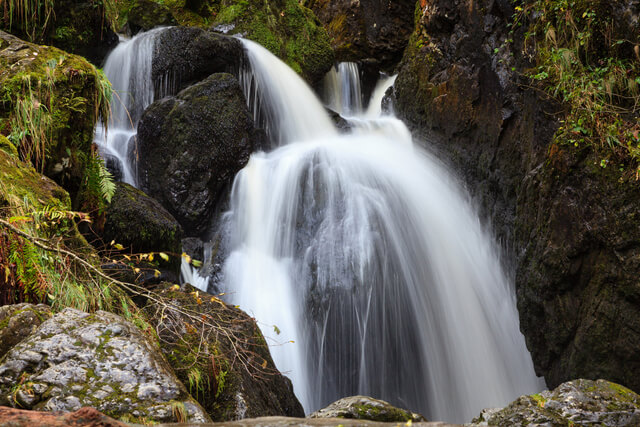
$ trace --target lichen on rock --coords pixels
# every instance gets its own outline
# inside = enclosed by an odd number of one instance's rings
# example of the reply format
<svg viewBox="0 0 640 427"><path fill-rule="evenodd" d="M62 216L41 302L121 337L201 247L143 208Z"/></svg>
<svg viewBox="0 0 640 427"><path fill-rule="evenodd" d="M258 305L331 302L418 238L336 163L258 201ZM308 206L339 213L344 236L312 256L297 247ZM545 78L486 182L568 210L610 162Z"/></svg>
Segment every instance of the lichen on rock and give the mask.
<svg viewBox="0 0 640 427"><path fill-rule="evenodd" d="M32 334L8 352L0 365L0 405L9 405L14 407L47 411L75 411L84 406L91 406L108 415L121 419L163 422L181 421L202 422L210 420L199 405L188 394L167 363L158 353L159 349L141 330L117 315L101 311L91 314L68 308L46 321Z"/></svg>

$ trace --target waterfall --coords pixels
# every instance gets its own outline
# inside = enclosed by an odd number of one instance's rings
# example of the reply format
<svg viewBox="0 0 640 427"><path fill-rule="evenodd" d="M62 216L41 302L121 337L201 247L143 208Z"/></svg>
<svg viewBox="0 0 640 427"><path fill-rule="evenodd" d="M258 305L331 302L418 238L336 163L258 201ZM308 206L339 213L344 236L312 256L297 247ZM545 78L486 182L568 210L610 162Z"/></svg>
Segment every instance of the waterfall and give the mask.
<svg viewBox="0 0 640 427"><path fill-rule="evenodd" d="M361 89L358 64L351 62L343 62L333 66L323 79L324 97L327 107L343 116L351 116L362 112L362 93Z"/></svg>
<svg viewBox="0 0 640 427"><path fill-rule="evenodd" d="M501 266L495 241L484 229L460 185L436 158L414 145L406 127L395 117L366 118L360 107L351 111L359 125L348 135L339 135L319 101L295 73L257 44L243 40L251 67L252 78L244 77L245 93L251 106L260 109L281 145L268 153L256 153L234 180L229 211L225 214L223 232L228 238L221 282L233 301L256 318L269 342L276 365L293 380L294 388L306 411L313 411L342 396L358 394L370 395L425 414L428 418L453 422L467 422L483 408L502 406L520 395L540 391L545 384L535 376L532 362L519 329L513 286ZM336 88L353 84L337 82Z"/></svg>
<svg viewBox="0 0 640 427"><path fill-rule="evenodd" d="M101 154L106 158L113 157L117 159L122 168L122 181L135 186L137 180L134 155L136 127L144 111L154 100L154 88L152 80L152 64L154 43L157 36L165 28L160 28L141 33L130 39L121 38L119 45L108 55L103 71L105 75L111 83L114 91L114 95L111 105L112 112L107 133L100 123L96 127L94 140L100 149Z"/></svg>

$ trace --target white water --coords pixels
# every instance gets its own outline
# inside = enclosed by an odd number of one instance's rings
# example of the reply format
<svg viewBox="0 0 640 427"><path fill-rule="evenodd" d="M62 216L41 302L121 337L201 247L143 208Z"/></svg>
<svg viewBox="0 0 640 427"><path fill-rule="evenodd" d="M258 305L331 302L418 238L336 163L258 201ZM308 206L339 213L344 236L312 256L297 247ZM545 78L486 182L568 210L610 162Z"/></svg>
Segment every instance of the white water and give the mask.
<svg viewBox="0 0 640 427"><path fill-rule="evenodd" d="M103 154L111 155L117 158L121 163L123 171L123 181L132 185L136 186L135 160L133 153L135 142L136 126L144 111L154 101L154 89L151 76L154 42L158 34L165 29L160 28L141 33L130 39L121 38L119 45L108 55L103 71L110 82L114 91L114 96L111 105L112 110L107 133L99 123L96 127L94 140Z"/></svg>
<svg viewBox="0 0 640 427"><path fill-rule="evenodd" d="M224 222L230 241L223 272L224 289L233 295L233 301L258 319L266 336L272 340L272 353L278 367L292 378L294 389L308 413L346 395L368 394L423 413L430 419L467 422L483 408L504 405L521 394L539 391L545 384L534 375L532 362L519 329L513 289L501 267L494 240L481 228L478 218L457 182L434 157L414 146L408 131L400 121L389 116L361 123L352 135L339 136L318 100L293 71L258 45L243 40L249 56L254 82L248 85L245 73L245 90L251 106L261 110L282 146L271 152L254 154L245 168L235 177L230 208ZM274 333L273 324L283 333Z"/></svg>
<svg viewBox="0 0 640 427"><path fill-rule="evenodd" d="M343 62L334 66L325 76L323 80L325 103L329 108L343 116L351 116L362 111L361 87L360 82L358 64L351 62Z"/></svg>

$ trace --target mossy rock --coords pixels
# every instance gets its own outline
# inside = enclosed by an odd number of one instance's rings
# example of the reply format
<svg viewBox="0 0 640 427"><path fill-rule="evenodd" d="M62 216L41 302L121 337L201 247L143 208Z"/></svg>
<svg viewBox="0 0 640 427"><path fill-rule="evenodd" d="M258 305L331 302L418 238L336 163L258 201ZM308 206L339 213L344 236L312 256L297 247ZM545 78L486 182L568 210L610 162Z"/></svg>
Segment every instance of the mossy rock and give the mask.
<svg viewBox="0 0 640 427"><path fill-rule="evenodd" d="M178 285L165 284L156 295L166 303L160 305L151 299L145 308L153 326L158 333L160 345L165 356L174 367L178 376L188 387L190 392L201 404L214 421L225 421L266 416L277 416L304 417L304 411L294 394L291 381L278 372L270 355L267 344L254 319L242 311L226 304L216 297L199 291L187 284L183 292Z"/></svg>
<svg viewBox="0 0 640 427"><path fill-rule="evenodd" d="M491 410L485 410L472 422L483 425L507 427L517 425L538 425L571 426L602 425L611 427L618 426L635 426L640 425L640 396L627 388L614 383L603 380L592 381L579 379L562 384L552 391L545 391L538 394L522 396L503 409Z"/></svg>
<svg viewBox="0 0 640 427"><path fill-rule="evenodd" d="M403 409L394 406L385 401L365 396L353 396L343 398L318 411L311 414L309 418L341 418L367 420L378 422L422 422L427 421L422 415Z"/></svg>
<svg viewBox="0 0 640 427"><path fill-rule="evenodd" d="M32 304L25 303L21 304L0 306L0 359L14 346L31 334L40 324L52 316L51 308L43 304L34 305Z"/></svg>
<svg viewBox="0 0 640 427"><path fill-rule="evenodd" d="M33 45L0 30L0 39L3 47L0 51L0 133L8 138L18 150L23 160L31 161L37 169L53 179L71 193L74 208L87 208L80 199L80 194L87 176L87 168L96 157L92 145L94 126L99 114L107 112L111 93L110 86L102 74L83 58L64 52L54 47Z"/></svg>
<svg viewBox="0 0 640 427"><path fill-rule="evenodd" d="M73 309L67 308L41 324L32 334L10 350L0 362L0 405L47 411L75 411L84 406L90 406L112 417L139 423L188 421L201 423L211 421L201 408L186 391L184 385L178 380L154 341L150 336L120 316L102 311L98 311L92 314Z"/></svg>
<svg viewBox="0 0 640 427"><path fill-rule="evenodd" d="M88 58L96 65L100 65L110 49L116 46L119 39L113 30L115 14L114 0L49 0L45 2L40 2L37 10L26 19L22 19L18 13L11 16L10 9L5 7L0 13L0 29L34 43L52 45L69 52ZM13 4L15 0L10 0L8 4Z"/></svg>
<svg viewBox="0 0 640 427"><path fill-rule="evenodd" d="M156 254L155 258L160 265L173 270L177 272L180 266L181 242L183 233L182 228L174 218L160 203L143 192L125 183L116 183L116 191L109 206L106 211L104 230L102 236L104 244L109 247L110 242L114 241L123 246L125 251L137 254L146 253L165 253L169 258L167 262Z"/></svg>

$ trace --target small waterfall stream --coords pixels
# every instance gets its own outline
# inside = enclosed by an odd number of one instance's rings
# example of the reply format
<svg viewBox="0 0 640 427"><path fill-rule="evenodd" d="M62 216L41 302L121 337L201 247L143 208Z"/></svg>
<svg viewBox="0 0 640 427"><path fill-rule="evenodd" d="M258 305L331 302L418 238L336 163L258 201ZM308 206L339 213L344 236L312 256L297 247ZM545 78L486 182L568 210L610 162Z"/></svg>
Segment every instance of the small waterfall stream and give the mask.
<svg viewBox="0 0 640 427"><path fill-rule="evenodd" d="M165 28L159 28L150 31L141 33L130 39L121 38L121 42L108 56L103 70L112 85L114 92L114 98L111 104L112 111L107 133L100 123L96 126L94 140L105 158L111 156L118 160L122 170L122 181L135 186L137 179L134 150L135 144L136 126L144 111L154 101L154 87L151 75L154 44L156 38Z"/></svg>
<svg viewBox="0 0 640 427"><path fill-rule="evenodd" d="M503 405L521 394L538 391L545 386L534 374L531 359L520 333L513 289L502 269L492 237L485 232L459 185L434 157L414 146L407 128L394 117L369 118L349 100L350 121L359 123L351 135L339 135L315 96L290 69L257 44L244 40L256 84L246 98L259 99L271 118L270 126L277 129L281 146L268 153L256 153L234 181L230 209L223 224L230 240L222 280L233 301L261 321L265 335L278 344L271 348L277 366L292 378L295 391L307 411L315 410L340 397L356 394L372 395L424 413L432 419L460 422L467 421L485 407ZM355 91L350 83L339 83L349 94ZM339 72L330 79L341 79Z"/></svg>

